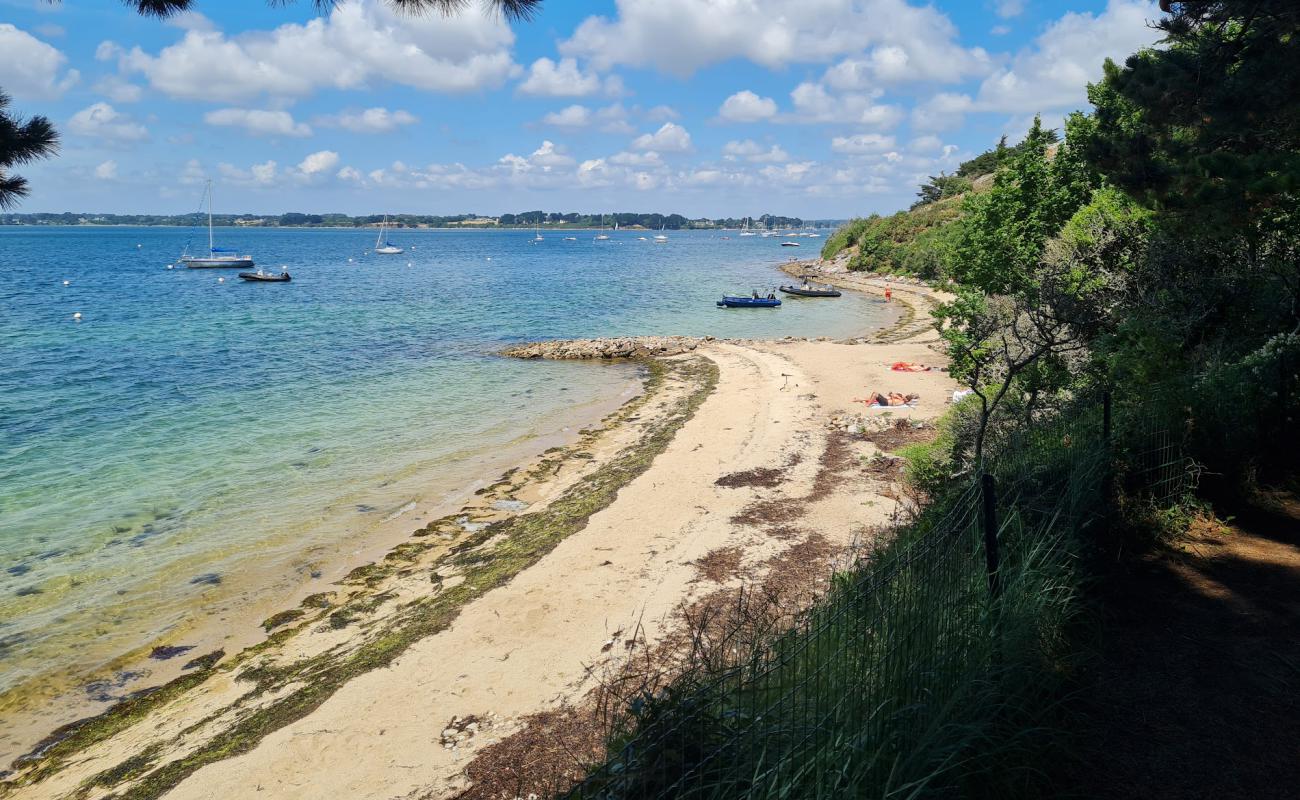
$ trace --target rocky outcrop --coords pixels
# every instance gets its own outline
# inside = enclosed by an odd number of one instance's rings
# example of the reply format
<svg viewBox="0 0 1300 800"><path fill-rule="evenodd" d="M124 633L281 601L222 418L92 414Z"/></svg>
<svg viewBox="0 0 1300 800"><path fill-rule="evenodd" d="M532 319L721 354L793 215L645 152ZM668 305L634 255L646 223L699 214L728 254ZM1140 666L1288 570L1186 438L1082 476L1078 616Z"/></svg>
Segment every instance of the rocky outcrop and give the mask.
<svg viewBox="0 0 1300 800"><path fill-rule="evenodd" d="M521 344L505 348L501 354L508 357L530 359L538 358L562 360L592 360L677 355L695 350L703 341L711 341L712 337L653 336L625 337L547 341Z"/></svg>

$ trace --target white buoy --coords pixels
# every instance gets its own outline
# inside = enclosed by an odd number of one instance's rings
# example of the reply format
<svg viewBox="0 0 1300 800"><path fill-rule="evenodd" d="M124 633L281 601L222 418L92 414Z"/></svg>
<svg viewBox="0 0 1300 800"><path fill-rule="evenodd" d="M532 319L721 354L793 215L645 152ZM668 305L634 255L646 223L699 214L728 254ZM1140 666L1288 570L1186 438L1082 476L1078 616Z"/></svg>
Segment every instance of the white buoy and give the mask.
<svg viewBox="0 0 1300 800"><path fill-rule="evenodd" d="M70 280L64 280L63 282L63 286L70 286L71 282Z"/></svg>
<svg viewBox="0 0 1300 800"><path fill-rule="evenodd" d="M173 264L169 264L165 267L169 270L175 269Z"/></svg>
<svg viewBox="0 0 1300 800"><path fill-rule="evenodd" d="M142 248L142 244L137 244L137 248L139 249Z"/></svg>
<svg viewBox="0 0 1300 800"><path fill-rule="evenodd" d="M219 277L218 279L218 283L224 283L224 277Z"/></svg>
<svg viewBox="0 0 1300 800"><path fill-rule="evenodd" d="M408 268L413 266L413 262L409 261L408 260L408 265L407 263Z"/></svg>
<svg viewBox="0 0 1300 800"><path fill-rule="evenodd" d="M83 317L81 312L75 312L73 315L73 319L75 320L79 320Z"/></svg>
<svg viewBox="0 0 1300 800"><path fill-rule="evenodd" d="M492 259L493 258L489 256L488 258L487 256L487 261L491 261Z"/></svg>
<svg viewBox="0 0 1300 800"><path fill-rule="evenodd" d="M354 259L352 258L348 258L348 263L354 263Z"/></svg>

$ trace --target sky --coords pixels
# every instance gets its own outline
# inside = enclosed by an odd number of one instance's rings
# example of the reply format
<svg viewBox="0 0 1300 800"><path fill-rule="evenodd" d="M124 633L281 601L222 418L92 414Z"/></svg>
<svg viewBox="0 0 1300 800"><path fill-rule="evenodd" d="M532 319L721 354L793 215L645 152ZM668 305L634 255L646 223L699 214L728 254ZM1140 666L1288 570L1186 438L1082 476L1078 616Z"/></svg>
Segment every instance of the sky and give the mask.
<svg viewBox="0 0 1300 800"><path fill-rule="evenodd" d="M474 0L457 17L401 15L379 0L346 0L322 15L307 0L271 7L253 0L195 0L195 10L166 22L140 17L122 3L103 0L0 0L0 84L20 114L49 116L63 135L59 157L19 169L34 189L17 211L187 213L198 209L205 179L213 179L218 213L460 213L644 211L716 217L774 213L813 219L891 212L911 204L917 184L990 147L1004 134L1020 139L1036 113L1056 128L1070 111L1087 108L1085 83L1099 78L1104 58L1120 59L1157 41L1155 0L693 0L547 0L534 20L510 23Z"/></svg>

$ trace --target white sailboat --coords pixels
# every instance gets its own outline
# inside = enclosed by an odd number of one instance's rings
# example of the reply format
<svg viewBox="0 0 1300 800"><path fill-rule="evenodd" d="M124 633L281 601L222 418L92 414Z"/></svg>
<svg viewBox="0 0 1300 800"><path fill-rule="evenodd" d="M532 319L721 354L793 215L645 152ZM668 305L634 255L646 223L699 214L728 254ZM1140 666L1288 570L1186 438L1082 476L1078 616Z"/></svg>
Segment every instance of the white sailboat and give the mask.
<svg viewBox="0 0 1300 800"><path fill-rule="evenodd" d="M533 239L534 242L539 242L544 240L544 237L540 233L540 222L535 225L535 235Z"/></svg>
<svg viewBox="0 0 1300 800"><path fill-rule="evenodd" d="M601 232L593 238L596 241L601 241L608 240L610 237L605 232L604 214L601 215Z"/></svg>
<svg viewBox="0 0 1300 800"><path fill-rule="evenodd" d="M387 232L387 215L385 214L381 223L375 246L372 251L377 254L400 254L404 252L402 248L395 246L388 242L386 234Z"/></svg>
<svg viewBox="0 0 1300 800"><path fill-rule="evenodd" d="M205 193L208 204L208 223L209 245L207 256L190 256L187 252L182 254L179 260L188 268L250 268L254 266L254 261L251 255L240 255L237 251L214 246L212 211L212 181L208 180L206 184Z"/></svg>
<svg viewBox="0 0 1300 800"><path fill-rule="evenodd" d="M660 244L667 243L668 237L663 233L664 229L664 225L661 225L661 232L653 238L656 244Z"/></svg>
<svg viewBox="0 0 1300 800"><path fill-rule="evenodd" d="M749 218L746 218L745 224L743 229L739 234L740 237L751 237L756 236L756 233L750 230L750 222Z"/></svg>

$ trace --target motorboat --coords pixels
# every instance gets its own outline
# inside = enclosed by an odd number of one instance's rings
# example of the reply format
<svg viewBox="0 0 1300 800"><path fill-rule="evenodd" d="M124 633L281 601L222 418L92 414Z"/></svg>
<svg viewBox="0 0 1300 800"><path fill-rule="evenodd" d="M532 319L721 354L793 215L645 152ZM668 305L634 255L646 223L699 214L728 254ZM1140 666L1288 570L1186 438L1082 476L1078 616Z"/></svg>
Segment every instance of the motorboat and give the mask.
<svg viewBox="0 0 1300 800"><path fill-rule="evenodd" d="M732 308L774 308L781 306L781 300L777 299L773 293L761 298L756 292L749 296L731 296L725 295L716 303L717 307Z"/></svg>
<svg viewBox="0 0 1300 800"><path fill-rule="evenodd" d="M799 243L791 241L784 241L779 244L784 247L799 247L800 245Z"/></svg>
<svg viewBox="0 0 1300 800"><path fill-rule="evenodd" d="M272 273L259 269L254 272L242 272L238 274L239 278L245 281L254 282L289 282L291 279L290 273L286 271L278 273Z"/></svg>
<svg viewBox="0 0 1300 800"><path fill-rule="evenodd" d="M841 297L841 292L833 286L812 284L805 275L799 285L784 285L779 287L780 291L787 294L805 297Z"/></svg>

